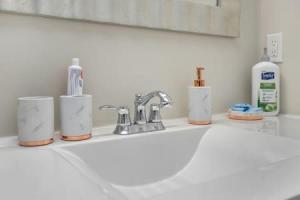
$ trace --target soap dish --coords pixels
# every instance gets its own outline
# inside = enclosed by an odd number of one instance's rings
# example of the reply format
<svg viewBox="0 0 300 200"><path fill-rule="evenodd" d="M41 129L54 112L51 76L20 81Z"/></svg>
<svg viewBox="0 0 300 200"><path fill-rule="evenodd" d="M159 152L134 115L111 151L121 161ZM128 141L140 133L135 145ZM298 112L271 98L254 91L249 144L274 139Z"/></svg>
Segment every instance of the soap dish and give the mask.
<svg viewBox="0 0 300 200"><path fill-rule="evenodd" d="M229 112L228 116L230 119L237 120L244 120L248 121L261 120L264 118L262 109L254 107L248 104L236 104L230 108L228 112Z"/></svg>

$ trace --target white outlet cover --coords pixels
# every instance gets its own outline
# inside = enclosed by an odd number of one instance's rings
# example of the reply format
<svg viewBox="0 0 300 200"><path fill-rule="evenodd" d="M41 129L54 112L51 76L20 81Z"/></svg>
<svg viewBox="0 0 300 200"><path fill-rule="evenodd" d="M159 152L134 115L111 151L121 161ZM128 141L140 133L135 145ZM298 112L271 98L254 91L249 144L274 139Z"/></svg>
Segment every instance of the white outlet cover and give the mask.
<svg viewBox="0 0 300 200"><path fill-rule="evenodd" d="M268 34L267 37L267 42L268 56L270 57L270 61L273 62L278 63L283 62L283 36L281 32L280 33L276 33Z"/></svg>

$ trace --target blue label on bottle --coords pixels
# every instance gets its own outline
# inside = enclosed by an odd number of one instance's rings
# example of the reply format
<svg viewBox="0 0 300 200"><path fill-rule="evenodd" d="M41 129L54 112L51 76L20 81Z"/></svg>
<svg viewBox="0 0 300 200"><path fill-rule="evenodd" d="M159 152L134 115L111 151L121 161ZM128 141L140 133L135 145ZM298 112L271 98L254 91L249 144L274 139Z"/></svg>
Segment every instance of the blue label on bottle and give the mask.
<svg viewBox="0 0 300 200"><path fill-rule="evenodd" d="M275 73L273 72L262 72L261 77L262 80L268 80L275 79Z"/></svg>

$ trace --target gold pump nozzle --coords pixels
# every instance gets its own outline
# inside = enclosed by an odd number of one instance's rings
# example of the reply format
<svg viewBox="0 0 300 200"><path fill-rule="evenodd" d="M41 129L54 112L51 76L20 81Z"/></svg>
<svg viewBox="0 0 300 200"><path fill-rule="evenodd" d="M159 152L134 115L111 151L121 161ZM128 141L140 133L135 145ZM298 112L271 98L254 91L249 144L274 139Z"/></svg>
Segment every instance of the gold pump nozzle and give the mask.
<svg viewBox="0 0 300 200"><path fill-rule="evenodd" d="M204 87L205 85L205 80L204 80L202 75L204 74L201 72L205 70L205 68L201 67L197 67L196 70L197 76L197 80L194 80L194 86L197 87Z"/></svg>

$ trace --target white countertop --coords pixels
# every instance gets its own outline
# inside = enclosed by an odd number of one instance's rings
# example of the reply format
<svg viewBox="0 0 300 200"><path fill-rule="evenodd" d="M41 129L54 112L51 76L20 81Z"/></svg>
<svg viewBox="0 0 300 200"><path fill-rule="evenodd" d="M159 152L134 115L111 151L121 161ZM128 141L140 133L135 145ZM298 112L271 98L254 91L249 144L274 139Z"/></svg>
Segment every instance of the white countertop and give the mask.
<svg viewBox="0 0 300 200"><path fill-rule="evenodd" d="M33 148L20 147L16 145L17 137L6 137L0 138L0 199L10 200L21 199L29 200L42 199L50 200L57 199L67 200L88 199L121 199L116 195L110 195L106 188L111 188L104 183L105 187L99 187L98 180L88 177L79 170L73 167L72 163L56 152L57 147L79 144L92 143L102 141L119 140L125 136L111 135L114 126L98 127L94 131L94 136L91 140L73 143L56 140L56 142L48 146ZM297 149L288 159L283 159L261 166L252 168L209 181L196 183L192 184L188 187L183 187L171 192L165 192L159 195L144 199L151 200L163 200L170 199L177 200L187 199L191 200L202 199L259 199L266 200L287 199L296 196L300 194L300 153ZM249 131L248 133L267 135L285 139L295 147L291 148L300 148L300 116L284 115L277 117L266 118L261 121L254 121L250 122L242 121L235 121L227 119L225 115L214 115L213 125L220 125L228 127L238 128ZM168 131L188 128L193 126L186 123L186 119L173 119L164 121ZM283 146L278 145L278 152ZM272 145L276 147L276 141ZM221 138L219 140L227 141ZM265 137L265 141L269 137Z"/></svg>

